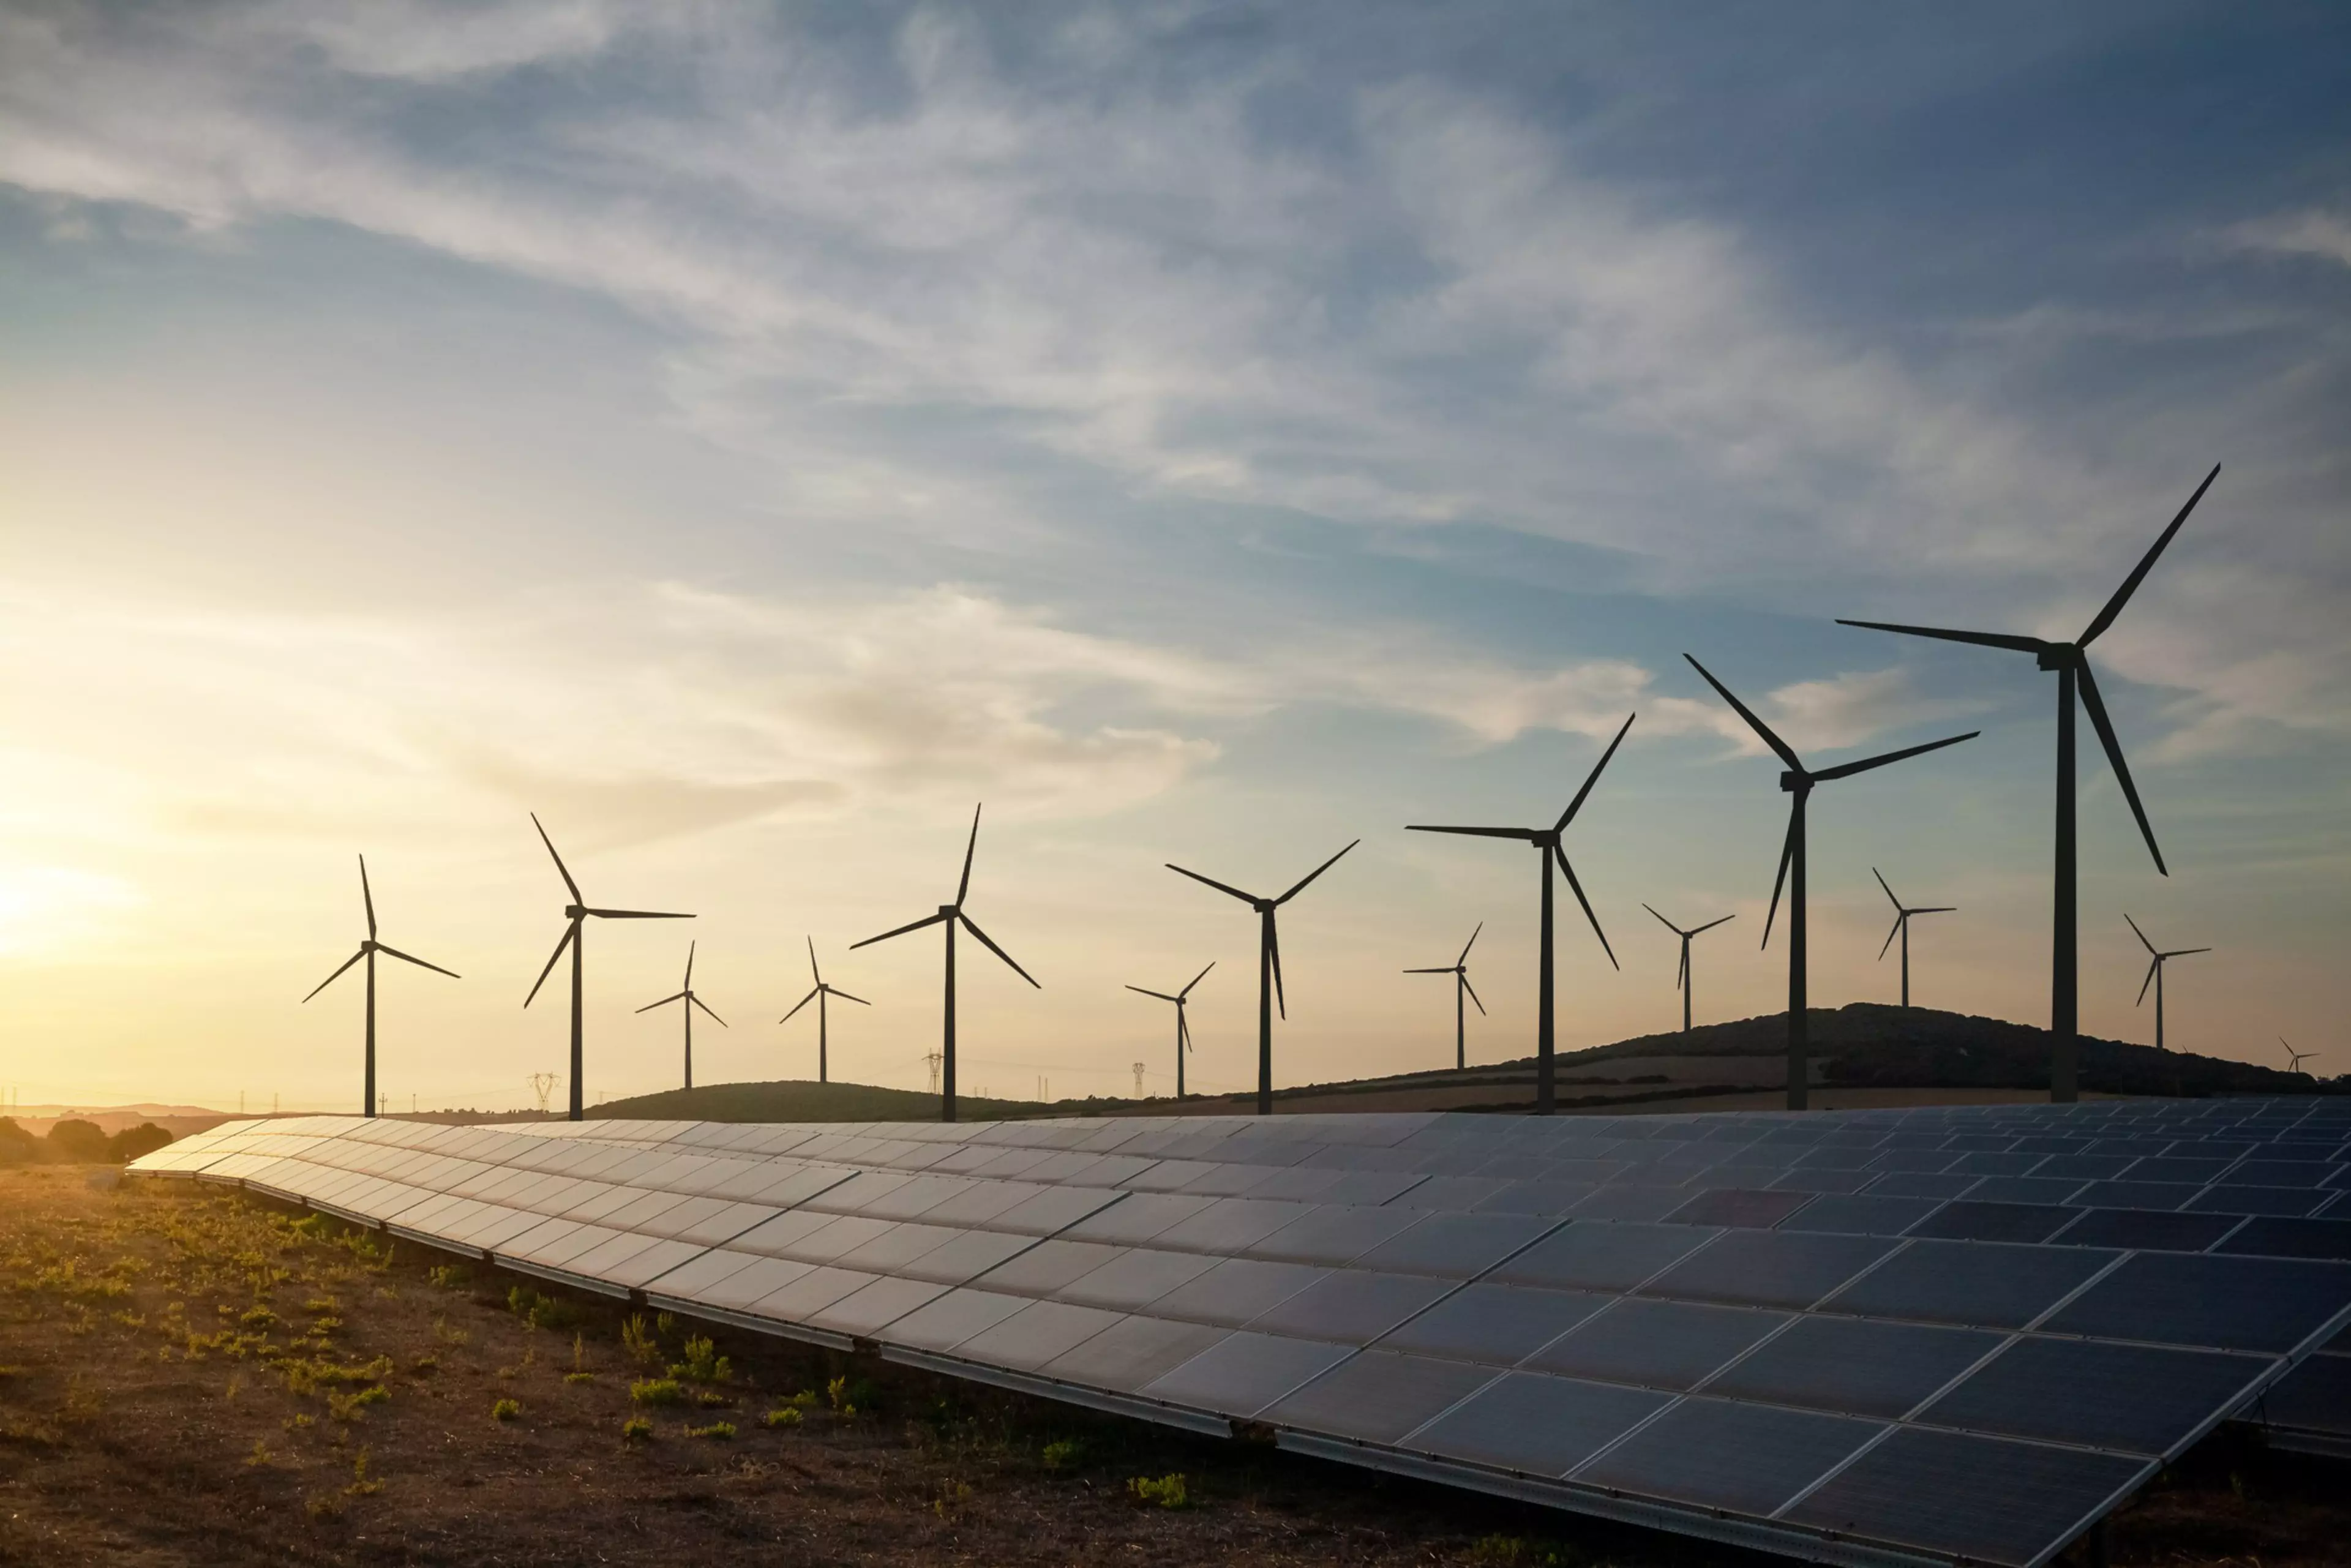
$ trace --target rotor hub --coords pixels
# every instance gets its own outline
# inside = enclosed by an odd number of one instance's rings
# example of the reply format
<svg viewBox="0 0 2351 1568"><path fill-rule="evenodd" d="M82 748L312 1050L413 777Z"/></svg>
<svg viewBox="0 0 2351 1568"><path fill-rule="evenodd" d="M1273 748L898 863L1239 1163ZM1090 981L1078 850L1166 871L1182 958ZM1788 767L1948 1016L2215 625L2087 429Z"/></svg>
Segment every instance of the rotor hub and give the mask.
<svg viewBox="0 0 2351 1568"><path fill-rule="evenodd" d="M2043 671L2056 671L2080 664L2082 658L2082 650L2075 644L2049 644L2037 652L2037 666Z"/></svg>

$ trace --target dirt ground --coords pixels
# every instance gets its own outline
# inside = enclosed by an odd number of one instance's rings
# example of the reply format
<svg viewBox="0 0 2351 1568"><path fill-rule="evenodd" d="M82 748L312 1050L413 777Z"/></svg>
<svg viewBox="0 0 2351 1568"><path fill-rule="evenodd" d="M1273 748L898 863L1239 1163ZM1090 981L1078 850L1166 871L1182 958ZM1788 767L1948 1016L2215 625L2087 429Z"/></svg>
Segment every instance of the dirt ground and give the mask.
<svg viewBox="0 0 2351 1568"><path fill-rule="evenodd" d="M352 1563L549 1564L592 1563L1449 1564L1662 1568L1767 1560L1307 1460L1253 1445L1190 1437L766 1339L655 1318L476 1267L214 1189L148 1180L105 1191L80 1167L0 1172L0 1564ZM2115 1563L2310 1566L2342 1560L2341 1470L2223 1443L2202 1450L2116 1522Z"/></svg>

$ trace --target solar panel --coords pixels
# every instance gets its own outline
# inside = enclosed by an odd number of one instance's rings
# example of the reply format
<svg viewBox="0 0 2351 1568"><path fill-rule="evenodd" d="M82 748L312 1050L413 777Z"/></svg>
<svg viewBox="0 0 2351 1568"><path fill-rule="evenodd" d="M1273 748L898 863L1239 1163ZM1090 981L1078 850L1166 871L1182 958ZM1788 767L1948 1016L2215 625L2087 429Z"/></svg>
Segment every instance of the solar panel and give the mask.
<svg viewBox="0 0 2351 1568"><path fill-rule="evenodd" d="M1859 1563L1880 1552L2038 1564L2210 1426L2240 1411L2286 1443L2351 1448L2351 1219L2315 1218L2351 1201L2351 1119L2316 1103L2214 1101L1560 1119L1359 1115L807 1127L618 1122L475 1130L327 1117L225 1124L148 1156L135 1170L237 1182L444 1248L651 1304L1116 1408L1203 1430L1227 1419L1270 1422L1287 1445L1809 1556Z"/></svg>
<svg viewBox="0 0 2351 1568"><path fill-rule="evenodd" d="M1669 1395L1520 1372L1507 1375L1402 1440L1403 1447L1511 1472L1547 1477L1562 1476L1672 1402Z"/></svg>
<svg viewBox="0 0 2351 1568"><path fill-rule="evenodd" d="M1631 1385L1684 1390L1692 1387L1788 1321L1783 1314L1673 1301L1625 1299L1597 1314L1532 1356L1528 1364L1542 1370Z"/></svg>
<svg viewBox="0 0 2351 1568"><path fill-rule="evenodd" d="M1693 1398L1680 1402L1573 1474L1574 1480L1709 1508L1721 1508L1768 1518L1885 1430L1877 1424L1846 1417L1715 1399Z"/></svg>
<svg viewBox="0 0 2351 1568"><path fill-rule="evenodd" d="M2018 1338L1923 1412L1921 1421L1979 1432L2040 1438L2168 1458L2204 1429L2219 1413L2232 1408L2275 1364L2270 1358L2026 1335Z"/></svg>
<svg viewBox="0 0 2351 1568"><path fill-rule="evenodd" d="M1982 1331L1858 1319L1802 1317L1706 1385L1707 1392L1805 1407L1892 1418L1906 1416L2006 1343L2001 1334Z"/></svg>

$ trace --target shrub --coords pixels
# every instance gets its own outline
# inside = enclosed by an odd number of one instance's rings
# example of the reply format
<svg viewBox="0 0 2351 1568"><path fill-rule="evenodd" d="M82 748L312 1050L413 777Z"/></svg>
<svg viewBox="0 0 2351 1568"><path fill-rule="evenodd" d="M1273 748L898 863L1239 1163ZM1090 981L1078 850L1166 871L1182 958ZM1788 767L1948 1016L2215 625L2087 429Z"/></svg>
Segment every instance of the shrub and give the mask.
<svg viewBox="0 0 2351 1568"><path fill-rule="evenodd" d="M110 1163L128 1164L174 1142L173 1135L151 1122L119 1132L107 1140L105 1156Z"/></svg>
<svg viewBox="0 0 2351 1568"><path fill-rule="evenodd" d="M518 1284L509 1290L507 1304L510 1310L532 1329L558 1329L577 1324L581 1318L579 1310L569 1302L546 1296L531 1287Z"/></svg>
<svg viewBox="0 0 2351 1568"><path fill-rule="evenodd" d="M12 1118L0 1116L0 1165L13 1165L31 1163L38 1157L41 1145Z"/></svg>
<svg viewBox="0 0 2351 1568"><path fill-rule="evenodd" d="M491 1416L494 1420L501 1422L512 1421L519 1417L523 1410L519 1402L510 1397L506 1397L496 1400L491 1410Z"/></svg>
<svg viewBox="0 0 2351 1568"><path fill-rule="evenodd" d="M770 1428L789 1428L802 1425L805 1416L800 1409L787 1406L769 1410L764 1417L764 1425Z"/></svg>
<svg viewBox="0 0 2351 1568"><path fill-rule="evenodd" d="M632 1416L623 1423L622 1432L624 1441L631 1442L649 1441L654 1437L654 1430L652 1421L641 1416Z"/></svg>
<svg viewBox="0 0 2351 1568"><path fill-rule="evenodd" d="M731 1367L728 1358L716 1354L713 1341L707 1337L689 1336L684 1344L685 1360L670 1367L670 1375L674 1378L703 1384L726 1383L731 1378Z"/></svg>
<svg viewBox="0 0 2351 1568"><path fill-rule="evenodd" d="M371 1478L369 1473L371 1448L361 1447L355 1457L353 1469L354 1479L344 1490L344 1495L353 1497L371 1495L381 1491L382 1483L380 1479Z"/></svg>
<svg viewBox="0 0 2351 1568"><path fill-rule="evenodd" d="M684 1396L683 1386L673 1378L638 1380L632 1385L631 1398L637 1404L654 1406L673 1406L683 1402Z"/></svg>
<svg viewBox="0 0 2351 1568"><path fill-rule="evenodd" d="M591 1383L595 1380L595 1373L585 1371L575 1371L565 1374L564 1380L567 1385L582 1385Z"/></svg>
<svg viewBox="0 0 2351 1568"><path fill-rule="evenodd" d="M638 1312L628 1317L622 1326L622 1339L624 1351L639 1363L649 1364L658 1361L661 1354L657 1339L648 1327L643 1315Z"/></svg>
<svg viewBox="0 0 2351 1568"><path fill-rule="evenodd" d="M1171 1473L1161 1478L1137 1477L1130 1478L1127 1483L1128 1493L1142 1504L1170 1510L1181 1510L1190 1505L1186 1477L1180 1473Z"/></svg>
<svg viewBox="0 0 2351 1568"><path fill-rule="evenodd" d="M1041 1458L1044 1467L1049 1469L1061 1470L1074 1468L1083 1458L1083 1444L1076 1439L1063 1439L1048 1443L1043 1448Z"/></svg>
<svg viewBox="0 0 2351 1568"><path fill-rule="evenodd" d="M833 1378L827 1384L827 1395L833 1410L844 1418L852 1418L862 1409L871 1410L873 1406L879 1391L870 1381L862 1378L854 1380L844 1375Z"/></svg>
<svg viewBox="0 0 2351 1568"><path fill-rule="evenodd" d="M701 1427L687 1427L686 1436L721 1441L731 1440L737 1434L737 1428L731 1422L720 1421Z"/></svg>
<svg viewBox="0 0 2351 1568"><path fill-rule="evenodd" d="M469 1285L472 1278L470 1268L462 1262L442 1265L434 1265L428 1270L428 1279L433 1285L448 1290L461 1290Z"/></svg>
<svg viewBox="0 0 2351 1568"><path fill-rule="evenodd" d="M93 1123L80 1119L65 1119L53 1124L47 1136L49 1156L63 1163L102 1163L108 1158L108 1136Z"/></svg>
<svg viewBox="0 0 2351 1568"><path fill-rule="evenodd" d="M390 1398L388 1391L380 1385L363 1388L348 1395L329 1393L328 1398L329 1415L339 1420L349 1421L357 1419L366 1406L384 1402Z"/></svg>

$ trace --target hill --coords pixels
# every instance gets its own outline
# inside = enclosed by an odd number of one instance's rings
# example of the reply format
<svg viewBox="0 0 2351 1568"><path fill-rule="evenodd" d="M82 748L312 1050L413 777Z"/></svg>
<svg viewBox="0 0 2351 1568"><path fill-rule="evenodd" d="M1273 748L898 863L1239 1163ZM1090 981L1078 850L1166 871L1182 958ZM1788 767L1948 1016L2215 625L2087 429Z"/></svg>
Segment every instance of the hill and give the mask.
<svg viewBox="0 0 2351 1568"><path fill-rule="evenodd" d="M1866 1104L2022 1099L2047 1090L2052 1036L2035 1026L1931 1009L1857 1003L1810 1012L1814 1083L1844 1092L1836 1103ZM1771 1105L1784 1080L1785 1013L1777 1013L1625 1040L1560 1056L1560 1106L1569 1111L1674 1111ZM591 1109L590 1116L740 1122L928 1120L937 1113L935 1094L854 1084L785 1081L705 1086L611 1102ZM1533 1103L1534 1062L1531 1057L1471 1067L1288 1087L1276 1092L1279 1109L1289 1113L1422 1110L1520 1112ZM2082 1091L2095 1095L2291 1094L2343 1092L2344 1086L2260 1065L2084 1036L2082 1041ZM962 1098L961 1112L969 1120L1096 1114L1232 1114L1253 1110L1253 1095L1240 1094L1136 1101L1095 1099L1044 1103Z"/></svg>

